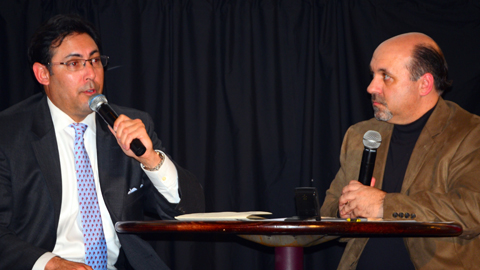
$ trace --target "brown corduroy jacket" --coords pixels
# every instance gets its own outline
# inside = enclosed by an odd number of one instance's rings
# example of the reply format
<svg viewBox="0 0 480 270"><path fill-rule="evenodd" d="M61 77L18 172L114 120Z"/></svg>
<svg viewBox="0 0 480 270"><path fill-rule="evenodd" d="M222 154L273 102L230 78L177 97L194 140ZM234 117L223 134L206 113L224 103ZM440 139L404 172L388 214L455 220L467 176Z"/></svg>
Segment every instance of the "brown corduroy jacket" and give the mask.
<svg viewBox="0 0 480 270"><path fill-rule="evenodd" d="M417 222L432 221L438 222L455 221L463 226L463 234L458 237L430 238L403 238L416 269L478 269L480 260L480 117L467 112L456 104L440 98L437 105L422 131L413 150L404 178L401 193L390 193L386 195L384 203L384 220L403 220L407 218L394 217L394 213L408 213L408 219L412 219L412 214ZM341 167L327 192L321 211L322 216L336 216L338 211L338 201L342 189L351 180L357 179L364 148L362 142L364 133L369 130L376 130L382 135L382 143L378 150L373 175L377 181L374 187L381 188L387 155L393 127L391 124L372 119L353 125L346 133L341 150L340 157ZM343 239L348 242L338 269L355 269L359 258L369 238Z"/></svg>

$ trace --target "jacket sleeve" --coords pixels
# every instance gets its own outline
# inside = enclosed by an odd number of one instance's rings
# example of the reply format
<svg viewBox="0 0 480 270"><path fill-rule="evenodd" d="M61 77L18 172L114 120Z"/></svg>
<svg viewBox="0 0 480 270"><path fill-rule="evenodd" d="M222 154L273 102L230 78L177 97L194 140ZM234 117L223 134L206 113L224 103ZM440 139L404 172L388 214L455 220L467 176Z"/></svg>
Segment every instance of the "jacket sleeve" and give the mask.
<svg viewBox="0 0 480 270"><path fill-rule="evenodd" d="M13 193L8 159L0 149L0 270L16 270L31 269L38 258L48 250L34 245L25 241L14 231L10 227L15 225L14 219L19 219L26 218L14 214L14 210ZM23 228L15 228L18 230L29 230L30 226L23 226ZM25 200L30 199L26 197Z"/></svg>

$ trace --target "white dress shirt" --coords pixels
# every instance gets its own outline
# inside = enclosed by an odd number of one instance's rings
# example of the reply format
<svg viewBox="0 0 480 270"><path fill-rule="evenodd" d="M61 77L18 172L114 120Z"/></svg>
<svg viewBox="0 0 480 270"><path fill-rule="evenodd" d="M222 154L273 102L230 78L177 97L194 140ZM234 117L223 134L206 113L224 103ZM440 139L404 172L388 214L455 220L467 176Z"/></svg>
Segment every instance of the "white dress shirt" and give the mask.
<svg viewBox="0 0 480 270"><path fill-rule="evenodd" d="M83 240L82 224L80 215L78 199L76 175L74 160L73 148L75 135L74 130L69 125L75 122L49 100L48 98L48 104L55 129L55 133L59 152L61 170L62 186L62 194L61 209L57 231L57 237L54 249L51 253L47 252L38 259L34 265L33 270L43 270L50 259L57 256L65 259L71 261L84 263L85 257L85 252ZM81 122L89 126L84 135L85 147L91 162L94 175L98 201L101 213L105 237L107 246L108 262L108 269L116 269L114 266L117 260L119 252L121 246L112 221L102 195L99 180L96 146L96 128L95 119L96 115L93 112ZM171 160L166 156L163 164L159 170L153 172L144 170L147 175L159 192L171 203L178 203L180 199L178 191L178 175L175 166Z"/></svg>

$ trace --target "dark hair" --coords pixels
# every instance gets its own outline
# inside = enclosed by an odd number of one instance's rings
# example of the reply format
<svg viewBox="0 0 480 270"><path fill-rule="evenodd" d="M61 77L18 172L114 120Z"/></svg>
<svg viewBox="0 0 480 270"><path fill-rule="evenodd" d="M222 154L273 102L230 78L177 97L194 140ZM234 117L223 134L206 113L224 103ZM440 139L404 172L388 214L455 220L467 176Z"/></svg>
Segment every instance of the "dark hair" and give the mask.
<svg viewBox="0 0 480 270"><path fill-rule="evenodd" d="M86 33L92 38L100 50L101 46L100 37L93 25L78 15L74 14L60 14L51 18L38 29L33 36L28 51L28 55L31 66L36 62L46 65L50 62L53 56L52 49L59 47L67 36L77 33L80 34Z"/></svg>
<svg viewBox="0 0 480 270"><path fill-rule="evenodd" d="M426 44L419 44L414 47L412 54L412 59L410 63L407 68L410 72L412 81L416 81L422 76L426 73L430 73L433 75L435 88L439 94L441 94L452 86L452 82L448 80L448 67L442 51L439 48L438 50L431 46Z"/></svg>

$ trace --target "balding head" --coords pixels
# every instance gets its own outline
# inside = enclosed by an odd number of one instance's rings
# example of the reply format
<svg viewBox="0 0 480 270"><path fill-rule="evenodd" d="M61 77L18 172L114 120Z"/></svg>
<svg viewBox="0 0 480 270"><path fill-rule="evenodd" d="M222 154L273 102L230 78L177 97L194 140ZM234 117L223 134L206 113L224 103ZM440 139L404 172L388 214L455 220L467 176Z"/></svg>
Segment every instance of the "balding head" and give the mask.
<svg viewBox="0 0 480 270"><path fill-rule="evenodd" d="M383 48L383 49L396 50L405 57L411 57L407 67L410 72L412 81L416 81L427 72L433 75L435 89L439 95L440 95L450 87L451 83L448 79L448 67L443 54L440 48L434 40L425 34L413 32L414 33L407 33L396 36L389 39L380 44L377 50Z"/></svg>
<svg viewBox="0 0 480 270"><path fill-rule="evenodd" d="M413 32L411 33L407 33L395 36L381 43L378 48L382 46L399 46L407 50L410 50L415 46L419 44L423 44L428 45L436 49L437 50L439 50L439 48L435 41L428 36L422 33Z"/></svg>

